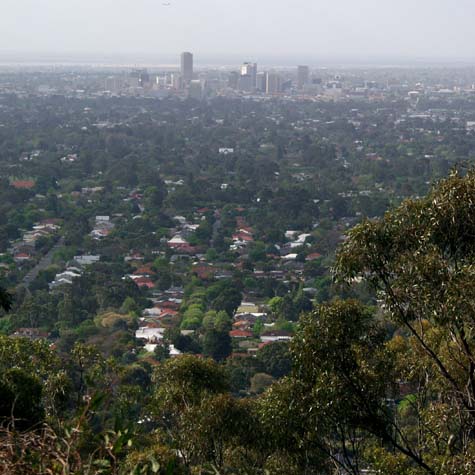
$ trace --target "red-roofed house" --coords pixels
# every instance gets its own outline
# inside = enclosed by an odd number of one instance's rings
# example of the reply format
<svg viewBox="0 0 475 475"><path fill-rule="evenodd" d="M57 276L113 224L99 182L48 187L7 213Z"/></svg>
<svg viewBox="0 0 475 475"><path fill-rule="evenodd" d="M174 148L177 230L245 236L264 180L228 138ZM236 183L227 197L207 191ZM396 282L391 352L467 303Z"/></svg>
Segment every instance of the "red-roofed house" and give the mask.
<svg viewBox="0 0 475 475"><path fill-rule="evenodd" d="M240 226L239 228L239 232L243 232L249 234L253 234L254 231L253 228L252 228L248 226Z"/></svg>
<svg viewBox="0 0 475 475"><path fill-rule="evenodd" d="M21 253L21 252L14 255L14 261L17 262L23 262L27 261L31 259L31 255L27 253Z"/></svg>
<svg viewBox="0 0 475 475"><path fill-rule="evenodd" d="M184 254L193 254L191 255L198 253L198 248L187 243L184 244L176 247L175 246L175 250Z"/></svg>
<svg viewBox="0 0 475 475"><path fill-rule="evenodd" d="M240 320L232 324L232 327L237 330L248 330L253 325L248 321L244 320Z"/></svg>
<svg viewBox="0 0 475 475"><path fill-rule="evenodd" d="M193 266L191 270L193 274L197 275L200 279L205 280L213 278L214 274L216 273L216 269L210 266L203 264L199 264L195 266Z"/></svg>
<svg viewBox="0 0 475 475"><path fill-rule="evenodd" d="M229 336L232 338L251 338L254 336L252 332L248 331L240 330L233 330L229 332Z"/></svg>
<svg viewBox="0 0 475 475"><path fill-rule="evenodd" d="M202 214L206 213L212 210L209 209L211 208L204 207L202 208L197 209L197 213Z"/></svg>
<svg viewBox="0 0 475 475"><path fill-rule="evenodd" d="M149 267L144 266L139 268L133 272L133 275L143 276L147 276L156 275L156 272L154 271Z"/></svg>
<svg viewBox="0 0 475 475"><path fill-rule="evenodd" d="M251 242L253 241L253 237L249 234L244 232L238 232L240 233L233 234L232 237L233 241Z"/></svg>
<svg viewBox="0 0 475 475"><path fill-rule="evenodd" d="M154 288L154 284L152 280L146 277L139 277L139 278L134 280L134 282L137 286L141 288L145 287L149 289Z"/></svg>
<svg viewBox="0 0 475 475"><path fill-rule="evenodd" d="M34 188L35 184L35 181L31 180L16 180L18 181L13 181L11 184L14 188L19 189L30 189Z"/></svg>
<svg viewBox="0 0 475 475"><path fill-rule="evenodd" d="M274 342L267 341L269 342L263 342L259 343L258 348L259 349L261 349L268 345L272 344Z"/></svg>
<svg viewBox="0 0 475 475"><path fill-rule="evenodd" d="M166 309L162 309L162 311L160 317L167 317L165 316L172 317L178 315L179 313L177 310L168 308L164 308Z"/></svg>
<svg viewBox="0 0 475 475"><path fill-rule="evenodd" d="M165 302L160 302L154 305L155 308L166 309L178 310L180 306L181 305L177 302L169 301L163 301Z"/></svg>

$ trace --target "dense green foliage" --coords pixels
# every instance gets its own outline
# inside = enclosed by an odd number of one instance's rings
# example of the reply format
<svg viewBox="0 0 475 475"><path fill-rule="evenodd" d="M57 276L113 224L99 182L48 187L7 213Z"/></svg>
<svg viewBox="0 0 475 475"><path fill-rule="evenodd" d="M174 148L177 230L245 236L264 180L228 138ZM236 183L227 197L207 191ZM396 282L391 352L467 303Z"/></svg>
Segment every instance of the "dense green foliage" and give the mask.
<svg viewBox="0 0 475 475"><path fill-rule="evenodd" d="M0 382L2 418L16 418L15 431L45 421L52 429L70 438L64 425L80 416L81 434L97 434L76 444L85 465L103 463L105 473L118 473L125 467L167 467L175 473L215 470L233 473L355 473L373 467L383 474L470 474L473 467L473 360L472 276L473 257L472 226L475 197L475 173L470 172L464 177L454 174L421 200L406 202L377 221L366 221L352 230L337 256L337 277L351 283L359 274L376 287L385 304L378 312L353 300L339 300L319 306L300 318L298 329L289 349L285 343L270 344L259 352L256 361L270 375L284 378L277 381L257 370L251 382L251 392L260 394L256 399L232 396L228 369L212 360L186 356L164 360L152 371L148 364L121 365L101 357L91 346L75 345L70 358L61 358L43 342L4 338L0 340L2 375ZM206 318L205 348L216 346L216 332L227 328L226 314L210 313ZM87 459L91 444L106 452L101 437L112 430L117 442L103 461ZM50 433L31 433L31 437L48 437ZM120 445L130 439L132 451Z"/></svg>
<svg viewBox="0 0 475 475"><path fill-rule="evenodd" d="M474 157L475 134L460 127L460 121L475 117L475 100L469 95L461 102L450 97L425 98L413 104L396 90L369 102L355 98L338 101L261 100L219 97L200 103L189 100L96 96L86 80L86 96L0 93L0 446L0 472L24 475L147 475L151 474L352 475L468 475L475 472L475 243L475 174L459 164ZM429 183L446 175L453 165L460 169L429 190ZM233 154L219 154L220 147L235 147ZM437 115L417 116L426 109Z"/></svg>

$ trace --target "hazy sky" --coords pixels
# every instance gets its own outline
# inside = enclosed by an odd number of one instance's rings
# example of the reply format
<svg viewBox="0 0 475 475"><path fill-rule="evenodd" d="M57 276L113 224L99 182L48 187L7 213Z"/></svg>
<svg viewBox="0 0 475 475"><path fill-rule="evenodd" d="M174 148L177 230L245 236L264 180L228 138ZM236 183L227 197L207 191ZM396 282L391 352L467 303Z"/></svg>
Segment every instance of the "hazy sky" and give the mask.
<svg viewBox="0 0 475 475"><path fill-rule="evenodd" d="M262 57L354 59L431 58L475 60L475 2L470 0L199 0L0 0L0 54L15 53L93 54L104 57L117 55L132 56L137 53L161 61L168 60L184 49L194 51L198 64L200 58L233 58L240 56L257 60Z"/></svg>

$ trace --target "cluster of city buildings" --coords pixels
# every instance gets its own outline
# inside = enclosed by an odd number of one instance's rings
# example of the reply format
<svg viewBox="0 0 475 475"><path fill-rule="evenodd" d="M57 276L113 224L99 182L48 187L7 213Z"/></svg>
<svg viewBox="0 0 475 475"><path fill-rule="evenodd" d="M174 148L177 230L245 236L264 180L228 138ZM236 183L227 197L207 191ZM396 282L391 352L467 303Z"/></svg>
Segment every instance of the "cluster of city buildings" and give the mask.
<svg viewBox="0 0 475 475"><path fill-rule="evenodd" d="M127 77L119 76L110 76L105 79L104 89L113 93L118 93L127 90L131 92L145 90L149 92L170 91L183 94L189 97L200 100L206 97L211 89L215 90L216 79L207 78L205 74L197 74L194 69L194 55L189 52L183 52L180 57L180 71L173 71L160 74L150 74L147 69L133 69ZM244 93L278 94L293 88L302 92L318 91L322 83L321 79L311 77L309 66L301 65L297 67L295 84L275 70L265 71L259 71L257 63L249 62L244 62L239 70L226 72L226 79L220 83L220 87L229 89Z"/></svg>

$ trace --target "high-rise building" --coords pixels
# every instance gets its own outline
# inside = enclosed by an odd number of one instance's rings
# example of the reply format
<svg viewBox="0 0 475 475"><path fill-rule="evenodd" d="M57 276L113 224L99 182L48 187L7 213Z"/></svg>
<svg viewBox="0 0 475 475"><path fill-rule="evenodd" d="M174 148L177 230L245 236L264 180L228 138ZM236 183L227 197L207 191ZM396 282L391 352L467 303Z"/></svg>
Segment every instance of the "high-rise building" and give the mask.
<svg viewBox="0 0 475 475"><path fill-rule="evenodd" d="M250 76L251 90L256 88L257 74L257 65L256 63L252 63L246 62L241 67L241 76Z"/></svg>
<svg viewBox="0 0 475 475"><path fill-rule="evenodd" d="M188 93L188 97L198 100L202 100L203 98L203 92L204 90L203 85L201 80L191 80L189 84Z"/></svg>
<svg viewBox="0 0 475 475"><path fill-rule="evenodd" d="M304 88L308 83L309 85L310 75L309 68L308 66L300 65L299 67L298 65L297 76L297 88L300 90Z"/></svg>
<svg viewBox="0 0 475 475"><path fill-rule="evenodd" d="M253 79L251 75L241 75L240 77L239 75L238 87L240 91L247 92L251 92L256 88L253 84Z"/></svg>
<svg viewBox="0 0 475 475"><path fill-rule="evenodd" d="M118 92L123 88L123 84L124 82L122 78L114 76L110 76L105 79L105 83L104 85L105 91L109 91L113 93Z"/></svg>
<svg viewBox="0 0 475 475"><path fill-rule="evenodd" d="M171 76L170 81L171 85L174 89L178 91L183 89L183 82L182 77L181 75L177 73L173 73Z"/></svg>
<svg viewBox="0 0 475 475"><path fill-rule="evenodd" d="M256 89L257 91L261 92L265 92L266 90L267 75L265 72L261 72L257 74Z"/></svg>
<svg viewBox="0 0 475 475"><path fill-rule="evenodd" d="M238 71L232 71L229 73L228 80L228 86L233 89L237 89L238 88L240 75Z"/></svg>
<svg viewBox="0 0 475 475"><path fill-rule="evenodd" d="M150 76L147 70L148 69L135 69L131 71L129 76L128 81L130 87L146 87L150 82Z"/></svg>
<svg viewBox="0 0 475 475"><path fill-rule="evenodd" d="M189 52L183 52L181 55L181 75L183 79L183 81L187 83L191 81L193 78L193 54Z"/></svg>
<svg viewBox="0 0 475 475"><path fill-rule="evenodd" d="M269 72L267 73L266 84L266 93L269 94L273 94L281 92L282 82L281 76L274 72Z"/></svg>

